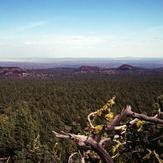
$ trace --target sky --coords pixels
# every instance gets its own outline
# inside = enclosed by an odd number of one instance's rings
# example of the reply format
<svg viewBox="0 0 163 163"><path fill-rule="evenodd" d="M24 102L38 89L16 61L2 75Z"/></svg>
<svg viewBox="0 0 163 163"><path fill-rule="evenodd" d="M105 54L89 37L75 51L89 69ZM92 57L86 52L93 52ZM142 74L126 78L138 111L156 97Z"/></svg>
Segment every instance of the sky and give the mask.
<svg viewBox="0 0 163 163"><path fill-rule="evenodd" d="M130 56L131 57L163 57L163 0L0 0L0 59L11 58L70 58L85 57L96 58L100 57L109 58Z"/></svg>

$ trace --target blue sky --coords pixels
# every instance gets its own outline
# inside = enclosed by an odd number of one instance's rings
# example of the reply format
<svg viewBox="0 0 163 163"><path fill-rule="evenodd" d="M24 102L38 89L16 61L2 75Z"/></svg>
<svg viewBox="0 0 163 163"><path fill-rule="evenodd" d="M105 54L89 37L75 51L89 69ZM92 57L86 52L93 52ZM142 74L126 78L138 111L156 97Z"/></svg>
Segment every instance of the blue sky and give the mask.
<svg viewBox="0 0 163 163"><path fill-rule="evenodd" d="M53 58L58 57L122 57L126 56L141 57L163 57L163 0L0 0L0 59L8 58L47 57Z"/></svg>

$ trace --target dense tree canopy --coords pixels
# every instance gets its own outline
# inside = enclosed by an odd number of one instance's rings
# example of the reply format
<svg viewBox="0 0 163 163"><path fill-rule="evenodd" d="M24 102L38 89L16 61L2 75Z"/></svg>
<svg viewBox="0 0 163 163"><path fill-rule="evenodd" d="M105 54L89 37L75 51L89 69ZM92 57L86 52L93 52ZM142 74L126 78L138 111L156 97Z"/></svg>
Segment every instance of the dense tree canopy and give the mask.
<svg viewBox="0 0 163 163"><path fill-rule="evenodd" d="M77 150L75 143L71 141L61 142L56 138L52 132L54 130L58 132L62 130L76 134L85 132L87 124L87 115L91 112L99 108L109 99L115 95L116 97L116 105L114 108L114 114L119 112L127 105L131 105L134 111L150 115L154 114L163 108L162 96L158 96L163 94L163 75L150 75L128 74L119 75L91 74L78 74L76 75L71 75L46 79L0 79L0 118L1 116L0 125L0 157L6 158L10 157L10 159L18 162L22 162L28 160L28 162L51 162L49 161L65 162L71 154ZM134 143L141 146L140 140L146 141L146 136L136 132L134 136L134 131L130 131L131 134L125 135L131 139L134 139ZM162 144L162 139L158 139L152 142L155 146L156 142ZM156 134L160 134L160 129L158 125ZM148 134L151 130L149 126L146 129ZM135 158L143 157L135 154ZM130 126L127 130L133 130ZM128 154L126 150L126 158L128 158ZM134 148L132 143L130 148ZM151 129L155 126L151 125Z"/></svg>

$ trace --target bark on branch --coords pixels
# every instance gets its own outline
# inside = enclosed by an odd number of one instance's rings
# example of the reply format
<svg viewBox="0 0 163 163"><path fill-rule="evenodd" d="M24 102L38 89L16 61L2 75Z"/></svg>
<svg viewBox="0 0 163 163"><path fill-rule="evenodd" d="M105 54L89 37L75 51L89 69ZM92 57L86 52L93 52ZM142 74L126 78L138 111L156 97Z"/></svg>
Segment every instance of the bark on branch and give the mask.
<svg viewBox="0 0 163 163"><path fill-rule="evenodd" d="M83 147L87 147L83 149L89 149L95 151L100 157L103 162L108 163L113 163L113 159L105 149L103 145L104 142L109 141L110 141L110 137L101 139L98 141L94 138L90 136L89 137L84 135L77 135L69 133L64 133L66 132L61 131L61 133L58 133L54 131L53 132L56 136L57 137L63 139L71 139L75 141L78 146ZM115 117L112 121L111 124L107 125L104 129L105 129L105 131L117 130L120 127L124 127L124 126L128 127L126 125L120 126L121 121L123 121L130 117L135 119L131 121L130 124L134 124L135 123L139 120L142 120L151 122L156 123L163 124L163 120L158 117L157 115L155 116L149 116L142 114L137 113L132 111L131 108L131 106L127 106L126 108L121 111L121 113L116 116ZM89 119L90 121L90 116Z"/></svg>
<svg viewBox="0 0 163 163"><path fill-rule="evenodd" d="M88 146L92 147L90 148L97 153L105 163L113 163L113 161L111 157L108 152L104 149L102 145L94 140L92 137L88 137L83 135L78 135L67 133L58 133L54 131L53 132L56 136L57 137L63 139L72 139L81 147Z"/></svg>
<svg viewBox="0 0 163 163"><path fill-rule="evenodd" d="M106 126L105 130L109 131L110 130L114 130L116 126L119 126L121 121L125 120L129 117L133 118L137 118L137 119L151 122L156 123L163 124L163 120L159 118L156 116L149 116L142 114L137 113L132 111L131 108L131 106L127 106L126 108L121 111L121 113L116 116L115 117L111 123L111 124Z"/></svg>

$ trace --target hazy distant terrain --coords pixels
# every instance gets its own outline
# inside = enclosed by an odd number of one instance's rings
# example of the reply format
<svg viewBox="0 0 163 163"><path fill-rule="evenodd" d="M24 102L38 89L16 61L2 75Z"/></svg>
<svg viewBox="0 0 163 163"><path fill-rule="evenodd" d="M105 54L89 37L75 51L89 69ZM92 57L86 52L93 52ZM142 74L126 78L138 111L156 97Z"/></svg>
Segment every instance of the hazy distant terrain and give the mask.
<svg viewBox="0 0 163 163"><path fill-rule="evenodd" d="M37 58L19 59L18 62L15 58L15 60L0 60L0 66L3 67L7 66L8 67L18 67L28 69L42 69L46 68L65 67L70 67L74 68L79 67L83 65L96 66L104 68L113 68L118 67L123 64L129 64L137 67L150 68L158 68L163 67L163 58L137 58L129 57L125 57L123 58L114 58L116 59L110 58L54 58Z"/></svg>

